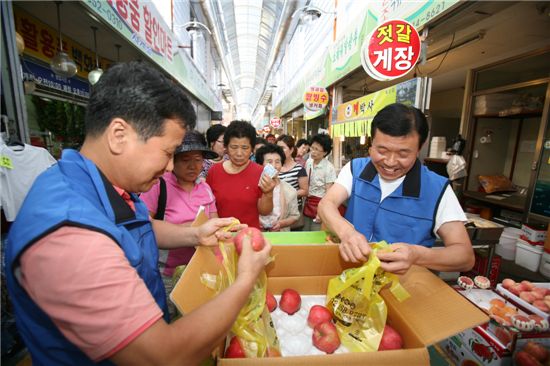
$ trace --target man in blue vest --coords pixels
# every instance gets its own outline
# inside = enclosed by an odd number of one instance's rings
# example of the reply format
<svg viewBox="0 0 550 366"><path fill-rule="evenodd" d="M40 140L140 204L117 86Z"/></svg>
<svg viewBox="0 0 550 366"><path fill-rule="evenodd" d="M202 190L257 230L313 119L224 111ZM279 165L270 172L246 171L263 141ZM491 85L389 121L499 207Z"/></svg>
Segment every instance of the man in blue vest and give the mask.
<svg viewBox="0 0 550 366"><path fill-rule="evenodd" d="M393 252L378 253L383 270L403 275L414 264L440 271L467 271L474 266L474 253L464 225L466 217L447 179L428 170L418 159L419 152L428 135L429 128L425 116L416 108L396 103L385 107L374 117L371 127L372 145L369 150L369 157L354 159L343 167L336 181L319 204L319 215L326 226L340 238L340 252L343 260L355 262L366 261L371 250L368 243L384 240L392 244ZM338 206L349 199L345 218L339 214ZM443 240L444 248L431 249L437 236Z"/></svg>
<svg viewBox="0 0 550 366"><path fill-rule="evenodd" d="M92 89L86 114L86 138L80 151L65 150L60 161L37 178L10 230L6 252L7 279L9 294L14 306L18 328L31 354L33 365L148 364L196 364L206 357L227 333L248 296L269 255L270 246L259 252L253 251L249 243L245 244L239 262L239 275L233 285L210 302L170 324L165 321L166 296L158 268L158 246L165 249L196 245L214 245L232 219L214 219L199 227L185 227L160 221L151 224L147 208L135 193L148 191L166 171L172 171L174 153L188 129L192 129L196 119L194 109L181 88L161 73L141 62L113 65Z"/></svg>

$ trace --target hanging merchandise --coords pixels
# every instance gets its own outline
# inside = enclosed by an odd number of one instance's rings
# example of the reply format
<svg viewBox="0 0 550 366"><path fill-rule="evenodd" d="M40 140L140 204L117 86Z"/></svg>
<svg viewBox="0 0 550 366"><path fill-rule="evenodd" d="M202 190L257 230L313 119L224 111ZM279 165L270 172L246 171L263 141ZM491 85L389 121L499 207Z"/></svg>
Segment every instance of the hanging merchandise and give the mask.
<svg viewBox="0 0 550 366"><path fill-rule="evenodd" d="M0 138L0 181L2 188L0 196L1 206L6 216L6 220L10 222L14 221L16 216L27 193L37 176L56 162L46 149L26 144L18 143L6 145Z"/></svg>

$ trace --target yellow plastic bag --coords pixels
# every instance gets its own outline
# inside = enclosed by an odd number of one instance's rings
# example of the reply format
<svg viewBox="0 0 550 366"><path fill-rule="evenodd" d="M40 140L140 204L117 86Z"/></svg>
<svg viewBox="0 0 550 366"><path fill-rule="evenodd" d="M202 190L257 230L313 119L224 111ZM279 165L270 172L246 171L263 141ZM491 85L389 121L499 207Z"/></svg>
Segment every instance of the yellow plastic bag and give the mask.
<svg viewBox="0 0 550 366"><path fill-rule="evenodd" d="M231 329L231 332L238 337L245 353L247 357L266 357L269 355L280 355L280 348L278 339L273 324L270 313L265 304L267 285L267 275L263 270L256 282L247 302L240 311L238 316ZM219 252L222 256L220 273L216 276L204 273L201 278L202 283L219 293L234 283L237 275L237 271L238 255L233 244L219 241ZM231 226L238 224L238 221L225 229L230 230Z"/></svg>
<svg viewBox="0 0 550 366"><path fill-rule="evenodd" d="M368 260L361 267L344 270L341 275L330 280L327 291L327 308L332 310L341 342L351 352L377 351L383 332L387 316L387 308L383 298L379 295L379 291L388 284L391 283L390 291L399 301L403 301L411 295L400 285L398 275L384 272L380 267L380 262L375 253L379 250L390 250L389 245L384 241L372 244L373 251Z"/></svg>

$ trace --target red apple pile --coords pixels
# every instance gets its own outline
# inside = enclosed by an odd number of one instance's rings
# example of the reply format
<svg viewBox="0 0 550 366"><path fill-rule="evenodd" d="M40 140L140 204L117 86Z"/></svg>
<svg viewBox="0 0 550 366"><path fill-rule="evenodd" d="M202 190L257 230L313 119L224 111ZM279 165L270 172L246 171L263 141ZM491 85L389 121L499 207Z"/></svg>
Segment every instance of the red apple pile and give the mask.
<svg viewBox="0 0 550 366"><path fill-rule="evenodd" d="M550 314L550 289L535 286L534 284L529 281L524 280L518 283L511 279L507 278L503 280L502 285L506 290L519 297L523 300L534 306L540 310Z"/></svg>
<svg viewBox="0 0 550 366"><path fill-rule="evenodd" d="M533 341L529 341L524 345L520 351L516 352L514 358L516 366L541 366L547 362L550 358L550 353L545 347L538 343Z"/></svg>
<svg viewBox="0 0 550 366"><path fill-rule="evenodd" d="M265 240L262 233L259 229L252 227L246 227L239 232L234 238L233 241L237 252L240 256L242 249L242 245L243 239L247 236L250 238L252 247L255 251L260 251L264 248L265 244Z"/></svg>

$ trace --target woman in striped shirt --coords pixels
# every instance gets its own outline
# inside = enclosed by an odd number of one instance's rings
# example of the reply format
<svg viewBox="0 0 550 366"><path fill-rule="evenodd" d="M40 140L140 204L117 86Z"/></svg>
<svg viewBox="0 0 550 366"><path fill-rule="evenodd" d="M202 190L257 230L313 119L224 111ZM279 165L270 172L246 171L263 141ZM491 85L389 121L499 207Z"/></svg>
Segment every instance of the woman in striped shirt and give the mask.
<svg viewBox="0 0 550 366"><path fill-rule="evenodd" d="M285 162L279 173L279 178L284 181L290 184L297 192L298 199L307 196L308 192L308 178L306 170L294 160L296 154L295 141L293 137L289 135L282 135L277 138L277 143L283 150L285 154Z"/></svg>

